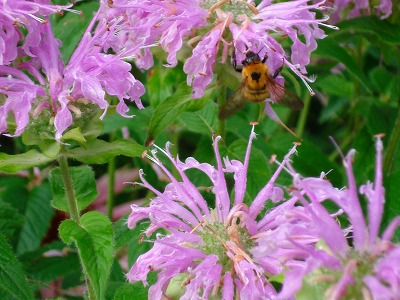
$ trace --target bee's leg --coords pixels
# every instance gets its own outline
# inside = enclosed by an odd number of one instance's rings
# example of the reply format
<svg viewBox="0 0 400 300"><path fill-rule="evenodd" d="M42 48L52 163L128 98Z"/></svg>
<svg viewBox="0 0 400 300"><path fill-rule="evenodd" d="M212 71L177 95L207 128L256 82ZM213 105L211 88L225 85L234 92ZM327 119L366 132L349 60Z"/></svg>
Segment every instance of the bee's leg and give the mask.
<svg viewBox="0 0 400 300"><path fill-rule="evenodd" d="M236 52L234 47L232 54L232 61L233 69L234 67L235 71L240 72L242 72L242 67L238 67L237 65Z"/></svg>
<svg viewBox="0 0 400 300"><path fill-rule="evenodd" d="M280 73L282 70L284 66L284 59L282 59L282 65L277 69L275 71L272 77L275 79Z"/></svg>
<svg viewBox="0 0 400 300"><path fill-rule="evenodd" d="M262 63L265 63L268 58L268 54L266 53L264 56L263 60L262 58Z"/></svg>

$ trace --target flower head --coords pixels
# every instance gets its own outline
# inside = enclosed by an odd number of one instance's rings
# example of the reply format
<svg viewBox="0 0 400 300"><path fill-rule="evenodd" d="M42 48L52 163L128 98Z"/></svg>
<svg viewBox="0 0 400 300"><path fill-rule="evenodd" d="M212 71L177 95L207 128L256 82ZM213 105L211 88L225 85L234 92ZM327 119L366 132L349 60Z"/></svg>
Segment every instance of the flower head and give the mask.
<svg viewBox="0 0 400 300"><path fill-rule="evenodd" d="M193 48L184 65L184 70L187 74L187 83L193 87L193 97L202 97L205 88L213 79L215 66L218 61L225 63L230 52L237 51L239 62L243 59L246 51L250 50L263 56L268 55L267 63L272 73L280 67L283 62L305 82L312 80L306 76L306 66L309 62L311 52L317 48L316 40L326 36L320 27L326 18L318 19L315 12L324 8L324 0L314 4L308 4L309 1L299 0L273 3L267 0L262 1L257 6L254 1L234 0L198 0L156 1L141 0L133 2L113 1L109 14L124 16L128 25L132 30L120 35L119 39L114 41L124 43L130 39L132 35L139 36L148 43L158 43L168 53L167 62L170 67L177 65L177 52L186 44ZM151 52L136 53L136 60L139 64L148 66L152 64ZM279 41L285 37L289 37L292 43L291 53L288 57Z"/></svg>
<svg viewBox="0 0 400 300"><path fill-rule="evenodd" d="M398 271L398 264L400 260L400 246L395 244L391 241L395 229L400 223L400 218L396 217L380 237L379 233L385 200L382 182L382 142L379 136L375 147L377 152L375 179L373 183L369 182L359 188L356 185L352 167L354 151L350 151L343 161L346 170L348 182L347 186L342 189L334 188L330 182L323 178L303 178L295 172L290 163L286 165L294 176L294 184L297 189L294 194L304 206L301 211L303 222L291 226L291 233L287 234L286 241L298 249L298 254L292 257L292 268L287 272L283 289L279 296L282 300L292 296L301 289L302 285L305 291L317 285L324 294L319 296L328 299L397 299L400 295L400 275ZM310 237L318 238L318 243L306 245L295 241L296 231L301 231L304 226L308 227ZM336 214L329 213L321 203L330 200L340 208ZM335 216L345 213L351 226L342 229ZM364 195L367 201L367 219L363 214L358 193ZM351 232L351 240L347 237Z"/></svg>
<svg viewBox="0 0 400 300"><path fill-rule="evenodd" d="M131 65L123 60L127 53L133 52L132 48L114 49L119 51L115 54L108 54L108 41L114 37L120 25L120 19L106 19L102 13L104 6L95 14L82 39L68 63L64 64L60 52L61 43L54 37L50 23L47 18L50 13L59 11L68 8L45 4L41 1L16 1L12 4L3 1L4 11L0 12L0 17L5 19L4 31L0 32L0 39L5 37L11 41L4 49L0 48L2 63L0 67L0 76L2 100L0 104L0 132L9 131L9 135L14 136L20 135L31 120L46 119L45 122L55 126L50 130L58 141L67 128L83 115L82 111L87 111L86 118L90 121L97 113L98 108L102 110L104 116L110 103L105 99L106 94L117 97L119 101L116 111L125 117L128 110L124 100L128 99L135 102L139 108L143 108L139 98L144 92L144 86L130 74ZM26 37L19 31L18 26L24 26L27 32ZM13 131L8 124L13 122L17 125ZM135 51L144 45L137 43L134 47ZM25 72L31 75L26 77Z"/></svg>
<svg viewBox="0 0 400 300"><path fill-rule="evenodd" d="M127 276L130 282L141 281L147 285L147 274L151 271L159 271L158 280L149 290L149 299L159 299L166 294L166 290L172 279L185 277L182 283L184 290L183 299L203 299L215 294L225 299L233 299L237 297L253 299L259 299L276 295L275 288L268 282L268 276L283 271L277 258L270 264L267 259L258 259L253 253L259 233L279 226L279 221L271 221L277 216L291 210L296 200L291 199L264 216L262 210L267 200L279 201L283 199L283 191L274 183L283 166L279 167L266 185L258 194L249 207L243 202L246 189L247 171L252 141L255 137L254 131L252 131L243 163L225 158L221 158L218 148L220 137L216 137L213 144L217 163L216 167L206 163L201 163L190 157L184 162L172 157L167 146L165 151L159 148L173 164L180 176L180 180L174 177L153 152L152 160L159 165L171 181L163 192L157 190L148 183L141 174L142 183L137 183L151 190L156 196L147 207L132 206L132 212L128 219L128 226L133 229L142 219L150 219L150 224L145 233L150 237L157 229L164 229L163 233L157 232L152 249L141 255L131 269ZM196 169L206 174L212 184L211 190L214 200L211 209L197 187L190 181L185 172L190 169ZM229 173L233 173L235 183L233 194L228 188L225 175ZM284 161L288 160L291 153L296 152L294 148Z"/></svg>

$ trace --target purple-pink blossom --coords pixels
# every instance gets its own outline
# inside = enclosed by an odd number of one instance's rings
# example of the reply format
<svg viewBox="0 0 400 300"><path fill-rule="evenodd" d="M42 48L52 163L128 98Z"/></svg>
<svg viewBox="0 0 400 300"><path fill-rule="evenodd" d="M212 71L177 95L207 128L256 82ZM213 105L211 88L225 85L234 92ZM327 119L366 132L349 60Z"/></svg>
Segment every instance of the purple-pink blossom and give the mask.
<svg viewBox="0 0 400 300"><path fill-rule="evenodd" d="M331 2L330 7L331 5L332 12L330 20L331 23L338 23L339 21L366 15L378 15L382 20L390 16L392 12L392 0L381 0L377 1L363 0L336 0Z"/></svg>
<svg viewBox="0 0 400 300"><path fill-rule="evenodd" d="M357 187L352 167L355 151L350 151L343 161L347 176L347 186L341 189L335 188L326 178L304 178L295 172L290 163L285 164L294 177L294 196L298 198L303 207L292 210L303 222L288 224L285 232L286 236L282 240L291 245L292 255L289 263L291 267L286 273L282 291L278 294L278 299L286 299L292 297L297 293L320 292L319 297L326 299L396 299L400 297L400 275L398 266L400 261L400 246L392 241L395 229L400 225L400 217L396 217L388 227L383 230L383 234L379 235L385 200L382 170L382 142L379 136L376 143L376 154L375 177L374 182L368 182L364 185ZM330 200L338 207L338 211L332 214L322 204ZM298 242L299 233L308 234L313 243ZM345 216L350 224L343 228L338 221L337 216ZM360 193L366 199L367 209L365 217L361 206ZM292 248L297 248L297 254Z"/></svg>
<svg viewBox="0 0 400 300"><path fill-rule="evenodd" d="M215 65L219 62L226 63L233 50L237 51L239 62L244 56L244 52L248 49L263 56L267 53L268 57L267 64L273 72L284 64L300 77L311 91L307 83L314 79L307 76L306 66L310 60L310 53L317 48L316 40L326 37L321 27L327 18L318 18L316 11L325 9L324 0L311 4L304 0L299 0L273 3L268 0L261 1L257 6L253 1L234 0L230 1L195 0L159 1L140 0L132 2L114 1L108 10L109 14L124 16L127 26L131 30L119 35L119 38L114 40L115 44L129 42L132 36L141 38L148 44L157 43L168 53L167 60L167 66L172 67L177 64L177 54L180 49L184 53L191 48L190 54L183 54L185 59L184 70L187 74L187 83L193 87L193 96L197 98L203 95L204 90L213 79ZM151 53L147 49L133 56L137 64L148 67L152 65ZM291 54L287 55L278 40L286 36L292 41Z"/></svg>
<svg viewBox="0 0 400 300"><path fill-rule="evenodd" d="M101 5L99 10L94 16L68 63L63 62L60 52L61 42L54 37L51 25L47 18L49 14L69 9L66 7L50 5L49 1L3 1L0 16L4 22L0 35L0 56L1 60L0 71L1 92L5 98L4 104L0 105L0 132L7 132L11 136L17 136L21 134L30 121L40 118L44 110L51 111L53 116L46 122L55 124L53 133L57 141L61 139L63 133L73 124L74 120L81 117L82 113L81 108L90 104L95 104L89 109L95 111L96 106L103 111L103 117L109 105L105 95L114 96L118 98L117 112L126 117L129 109L124 100L134 101L139 108L143 108L139 97L144 93L144 86L132 76L130 64L122 60L132 53L139 50L144 44L137 42L130 48L113 49L116 54L108 54L110 40L114 39L121 26L119 18L105 18L103 11L108 4ZM13 122L17 125L14 131L10 132L8 122ZM25 27L27 34L23 34L19 27ZM31 75L26 77L25 72Z"/></svg>
<svg viewBox="0 0 400 300"><path fill-rule="evenodd" d="M243 163L239 161L221 157L218 148L219 137L215 138L213 144L217 166L199 162L190 156L183 162L171 155L168 143L165 150L157 147L158 151L166 155L180 176L173 176L171 171L164 166L154 150L149 158L161 168L171 181L163 191L156 190L140 173L142 182L136 184L147 188L156 195L146 207L132 206L132 212L128 218L128 226L133 229L140 221L149 219L150 223L145 232L147 237L154 236L151 240L153 247L139 257L127 275L130 282L142 281L146 286L148 272L159 272L157 281L149 290L149 299L160 299L167 294L167 289L170 283L180 278L183 289L182 299L207 299L213 295L225 299L259 299L270 298L278 293L268 280L269 276L283 272L283 266L278 259L259 258L253 254L254 248L257 244L257 236L262 232L273 229L281 224L275 218L291 210L297 199L292 198L264 215L263 210L266 201L283 201L283 190L274 184L284 165L280 166L248 207L243 201L246 190L247 172L252 141L255 137L254 128L251 134ZM195 169L205 174L212 184L207 193L212 195L213 200L210 208L203 195L187 176L186 171ZM232 172L235 183L232 189L228 188L226 176ZM285 157L284 164L295 150Z"/></svg>

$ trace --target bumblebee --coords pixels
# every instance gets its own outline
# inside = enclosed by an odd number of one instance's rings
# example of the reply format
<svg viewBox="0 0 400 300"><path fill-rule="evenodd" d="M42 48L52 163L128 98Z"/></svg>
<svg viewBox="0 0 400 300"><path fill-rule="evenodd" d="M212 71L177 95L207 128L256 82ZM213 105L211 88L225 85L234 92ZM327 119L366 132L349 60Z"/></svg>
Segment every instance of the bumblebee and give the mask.
<svg viewBox="0 0 400 300"><path fill-rule="evenodd" d="M242 108L246 104L246 100L252 102L260 102L269 97L273 100L272 101L278 104L284 105L295 110L303 109L303 104L302 100L289 90L277 83L275 79L279 74L283 67L284 64L271 75L268 67L265 63L268 57L266 54L262 60L258 54L248 50L246 53L246 57L242 62L242 67L237 66L235 50L232 55L234 69L242 74L242 82L239 88L229 97L220 111L219 116L220 119L226 119L234 113Z"/></svg>

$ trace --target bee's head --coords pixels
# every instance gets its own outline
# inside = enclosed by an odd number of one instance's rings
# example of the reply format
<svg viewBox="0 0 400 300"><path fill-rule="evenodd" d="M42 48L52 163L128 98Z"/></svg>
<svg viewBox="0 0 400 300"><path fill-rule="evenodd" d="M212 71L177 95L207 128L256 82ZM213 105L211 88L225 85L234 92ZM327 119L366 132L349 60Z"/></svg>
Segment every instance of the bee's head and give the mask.
<svg viewBox="0 0 400 300"><path fill-rule="evenodd" d="M261 59L258 53L255 53L249 50L246 53L246 57L244 61L246 65L251 63L255 61L261 61Z"/></svg>

